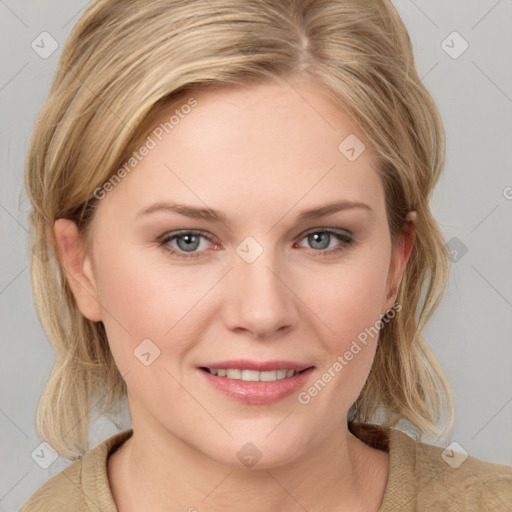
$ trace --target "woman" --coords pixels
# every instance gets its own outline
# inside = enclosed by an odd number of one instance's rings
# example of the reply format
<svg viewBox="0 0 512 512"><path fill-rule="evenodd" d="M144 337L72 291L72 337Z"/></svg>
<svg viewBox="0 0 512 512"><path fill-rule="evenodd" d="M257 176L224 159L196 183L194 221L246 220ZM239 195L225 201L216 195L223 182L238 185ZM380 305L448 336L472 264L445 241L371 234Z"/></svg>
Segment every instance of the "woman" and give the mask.
<svg viewBox="0 0 512 512"><path fill-rule="evenodd" d="M64 49L50 94L36 127L29 150L26 175L34 239L41 251L32 260L33 289L42 322L56 350L56 361L38 408L38 432L60 455L78 460L43 485L21 510L199 510L365 510L507 510L511 500L512 469L420 442L424 433L447 437L454 420L451 389L420 332L442 297L448 271L445 243L427 204L444 162L444 133L437 109L418 77L407 32L390 1L157 0L150 3L102 0L93 3L80 19ZM98 403L100 415L109 411L126 395L133 427L87 450L88 415ZM413 431L416 439L395 428L399 421Z"/></svg>

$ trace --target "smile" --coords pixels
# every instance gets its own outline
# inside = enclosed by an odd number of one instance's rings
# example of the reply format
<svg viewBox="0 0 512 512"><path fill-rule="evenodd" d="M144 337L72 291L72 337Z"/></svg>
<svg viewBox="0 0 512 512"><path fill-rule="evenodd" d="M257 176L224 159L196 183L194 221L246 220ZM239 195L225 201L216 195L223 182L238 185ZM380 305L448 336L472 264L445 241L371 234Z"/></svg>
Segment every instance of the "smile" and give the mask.
<svg viewBox="0 0 512 512"><path fill-rule="evenodd" d="M204 376L207 387L241 403L248 404L261 405L274 403L300 391L307 384L316 367L290 363L277 362L267 363L256 363L237 361L238 365L234 362L197 367L199 374ZM250 365L254 368L246 368Z"/></svg>
<svg viewBox="0 0 512 512"><path fill-rule="evenodd" d="M270 382L290 378L300 373L302 371L282 369L267 371L259 371L247 369L235 369L231 368L223 369L200 368L215 376L251 382Z"/></svg>

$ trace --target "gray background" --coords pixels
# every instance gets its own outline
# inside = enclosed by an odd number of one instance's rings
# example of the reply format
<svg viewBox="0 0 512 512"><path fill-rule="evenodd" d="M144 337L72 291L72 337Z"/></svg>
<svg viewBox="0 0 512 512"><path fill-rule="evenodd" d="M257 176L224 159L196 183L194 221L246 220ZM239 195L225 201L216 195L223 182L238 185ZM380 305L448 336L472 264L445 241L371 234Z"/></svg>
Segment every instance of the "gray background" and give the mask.
<svg viewBox="0 0 512 512"><path fill-rule="evenodd" d="M512 45L512 0L394 0L412 37L420 75L439 106L446 127L448 142L447 165L432 201L433 210L454 255L450 285L439 310L426 330L426 335L453 386L457 402L457 421L451 440L459 443L470 455L496 462L512 465L512 174L512 69L510 65ZM53 362L53 352L41 328L32 303L26 241L28 203L22 189L24 154L35 118L44 101L63 43L87 2L77 0L57 1L0 0L1 69L0 74L0 165L1 169L0 206L1 267L0 282L1 369L0 422L0 511L16 511L39 486L70 463L59 458L45 470L37 465L31 455L40 443L34 428L35 409ZM126 413L115 423L103 417L92 424L91 448L111 435L130 426ZM43 60L30 45L44 31L48 31L60 46L52 55ZM462 47L455 30L469 43L468 49L456 58L452 58Z"/></svg>

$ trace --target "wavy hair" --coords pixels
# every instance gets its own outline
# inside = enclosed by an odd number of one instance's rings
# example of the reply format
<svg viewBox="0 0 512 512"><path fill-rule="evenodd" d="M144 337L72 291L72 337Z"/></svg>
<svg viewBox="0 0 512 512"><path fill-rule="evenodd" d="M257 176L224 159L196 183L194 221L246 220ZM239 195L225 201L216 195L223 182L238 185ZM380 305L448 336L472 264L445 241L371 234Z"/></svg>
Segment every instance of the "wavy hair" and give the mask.
<svg viewBox="0 0 512 512"><path fill-rule="evenodd" d="M454 419L452 390L420 331L437 307L446 287L450 264L445 242L429 207L429 199L445 161L445 133L436 105L419 78L408 32L390 0L154 0L148 3L131 0L97 0L88 7L75 26L62 51L52 85L33 132L26 161L25 186L30 202L31 279L35 305L41 324L55 351L55 361L36 410L37 434L65 458L76 459L88 450L89 413L96 407L100 415L112 411L126 394L126 385L114 361L102 322L93 322L81 315L57 256L53 225L58 217L75 220L86 242L97 199L93 192L114 174L149 132L163 107L180 98L209 88L249 86L262 81L295 76L315 80L363 132L374 147L385 192L387 214L392 238L402 230L408 211L416 211L415 242L397 296L402 311L382 328L372 370L350 413L351 422L375 422L389 427L404 419L420 434L443 435L451 429Z"/></svg>

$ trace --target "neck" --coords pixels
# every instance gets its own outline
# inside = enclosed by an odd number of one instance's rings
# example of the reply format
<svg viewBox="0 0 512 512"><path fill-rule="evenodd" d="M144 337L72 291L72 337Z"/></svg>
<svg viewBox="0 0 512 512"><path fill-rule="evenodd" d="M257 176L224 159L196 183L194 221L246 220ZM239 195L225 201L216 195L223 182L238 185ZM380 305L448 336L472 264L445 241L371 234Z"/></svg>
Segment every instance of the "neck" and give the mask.
<svg viewBox="0 0 512 512"><path fill-rule="evenodd" d="M133 434L109 459L109 477L115 501L120 512L145 509L156 511L204 511L213 512L231 510L234 503L243 504L244 511L251 512L264 509L272 512L291 510L378 511L384 493L388 470L387 453L371 448L351 434L345 424L307 452L299 454L291 454L289 462L278 467L259 468L257 463L254 467L228 466L204 454L146 417L141 421L132 416Z"/></svg>

